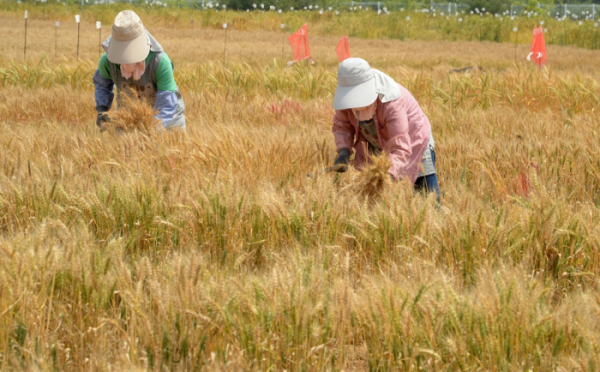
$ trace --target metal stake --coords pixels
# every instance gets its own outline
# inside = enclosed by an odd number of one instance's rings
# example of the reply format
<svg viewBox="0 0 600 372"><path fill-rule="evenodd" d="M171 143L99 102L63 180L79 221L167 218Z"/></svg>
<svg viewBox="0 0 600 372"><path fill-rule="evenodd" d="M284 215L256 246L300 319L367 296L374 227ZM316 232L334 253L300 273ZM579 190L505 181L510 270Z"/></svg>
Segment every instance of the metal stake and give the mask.
<svg viewBox="0 0 600 372"><path fill-rule="evenodd" d="M75 17L78 25L78 29L77 44L77 62L79 59L79 55L80 37L80 15L76 15Z"/></svg>
<svg viewBox="0 0 600 372"><path fill-rule="evenodd" d="M57 32L59 25L60 27L60 22L57 21L55 24L55 60L57 57Z"/></svg>
<svg viewBox="0 0 600 372"><path fill-rule="evenodd" d="M518 32L518 28L516 27L514 27L513 30L515 33L515 64L517 60L517 44Z"/></svg>
<svg viewBox="0 0 600 372"><path fill-rule="evenodd" d="M100 58L102 54L101 53L101 46L102 42L101 37L101 21L97 21L96 24L97 30L98 28L99 36L99 58Z"/></svg>
<svg viewBox="0 0 600 372"><path fill-rule="evenodd" d="M223 60L223 64L225 63L226 57L226 53L227 35L227 23L225 23L224 22L223 27L225 30L224 48Z"/></svg>
<svg viewBox="0 0 600 372"><path fill-rule="evenodd" d="M24 40L24 62L26 62L26 50L27 32L27 26L28 12L26 9L24 17L25 19Z"/></svg>
<svg viewBox="0 0 600 372"><path fill-rule="evenodd" d="M282 23L281 25L282 33L282 54L281 60L283 64L284 58L284 54L285 36L285 24Z"/></svg>
<svg viewBox="0 0 600 372"><path fill-rule="evenodd" d="M80 23L78 23L78 35L77 52L77 62L79 59L79 54L80 38Z"/></svg>

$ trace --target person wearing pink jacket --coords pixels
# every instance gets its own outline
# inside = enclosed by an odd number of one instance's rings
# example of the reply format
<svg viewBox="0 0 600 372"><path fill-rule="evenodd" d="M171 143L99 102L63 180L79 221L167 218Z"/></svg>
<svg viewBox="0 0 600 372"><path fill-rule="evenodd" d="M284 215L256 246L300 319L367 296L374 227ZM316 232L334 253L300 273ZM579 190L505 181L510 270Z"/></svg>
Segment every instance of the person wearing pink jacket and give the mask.
<svg viewBox="0 0 600 372"><path fill-rule="evenodd" d="M345 172L348 168L350 153L355 152L354 165L359 171L369 160L369 156L384 152L388 155L391 165L388 172L392 180L408 179L414 186L415 190L422 190L436 193L439 199L440 194L435 167L434 141L429 120L409 91L382 72L371 68L367 61L359 58L348 58L339 65L337 76L338 80L333 105L336 111L333 120L333 132L338 153L333 169L339 172Z"/></svg>

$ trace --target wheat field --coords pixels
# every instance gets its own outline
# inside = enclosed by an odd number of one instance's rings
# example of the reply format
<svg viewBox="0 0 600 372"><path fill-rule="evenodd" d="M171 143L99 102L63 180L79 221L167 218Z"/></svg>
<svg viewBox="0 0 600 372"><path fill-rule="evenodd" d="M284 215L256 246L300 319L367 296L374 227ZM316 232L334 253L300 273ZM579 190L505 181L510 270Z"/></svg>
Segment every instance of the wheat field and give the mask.
<svg viewBox="0 0 600 372"><path fill-rule="evenodd" d="M58 58L54 58L53 21L41 19L29 23L27 64L22 63L22 18L0 13L3 54L0 64L0 370L386 371L390 370L591 371L600 370L600 149L598 142L599 51L549 45L549 67L540 71L525 61L528 45L515 46L511 43L430 41L350 38L350 51L398 80L413 93L432 122L442 199L439 207L433 196L414 195L408 183L388 183L377 200L367 200L357 188L363 176L352 170L342 175L319 172L333 162L335 151L331 127L338 36L318 34L310 39L315 65L284 65L292 57L280 31L229 30L224 60L224 30L204 27L180 29L157 23L147 25L175 63L175 76L187 106L187 134L100 133L95 125L92 77L97 59L98 35L91 21L82 23L80 62L76 62L75 24L61 26ZM485 72L468 75L447 73L453 68L480 65Z"/></svg>

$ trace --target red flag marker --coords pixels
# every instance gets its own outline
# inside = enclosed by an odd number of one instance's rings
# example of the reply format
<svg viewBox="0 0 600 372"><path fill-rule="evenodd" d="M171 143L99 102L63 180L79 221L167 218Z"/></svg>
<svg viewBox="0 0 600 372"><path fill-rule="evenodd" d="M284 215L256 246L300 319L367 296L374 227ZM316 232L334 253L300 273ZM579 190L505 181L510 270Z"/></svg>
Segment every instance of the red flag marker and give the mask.
<svg viewBox="0 0 600 372"><path fill-rule="evenodd" d="M336 54L338 59L340 63L344 61L345 59L350 58L349 43L347 36L343 36L340 40L336 48Z"/></svg>
<svg viewBox="0 0 600 372"><path fill-rule="evenodd" d="M545 43L543 35L543 29L541 26L534 28L533 33L533 38L531 48L531 52L528 56L527 59L536 63L540 69L547 61L547 56Z"/></svg>
<svg viewBox="0 0 600 372"><path fill-rule="evenodd" d="M308 39L308 27L306 23L296 32L287 38L289 42L293 52L295 62L308 58L311 59L311 56Z"/></svg>

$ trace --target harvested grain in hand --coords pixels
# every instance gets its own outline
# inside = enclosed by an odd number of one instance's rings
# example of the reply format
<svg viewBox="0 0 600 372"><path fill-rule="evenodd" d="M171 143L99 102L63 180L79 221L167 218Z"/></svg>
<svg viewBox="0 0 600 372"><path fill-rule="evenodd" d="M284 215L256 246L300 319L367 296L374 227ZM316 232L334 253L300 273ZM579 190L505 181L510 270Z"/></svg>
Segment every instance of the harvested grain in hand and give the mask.
<svg viewBox="0 0 600 372"><path fill-rule="evenodd" d="M154 117L158 112L154 110L153 106L143 98L139 98L135 92L130 92L127 94L122 94L121 104L116 112L111 114L111 122L106 129L127 132L137 131L146 134L155 134L160 127L160 121Z"/></svg>

